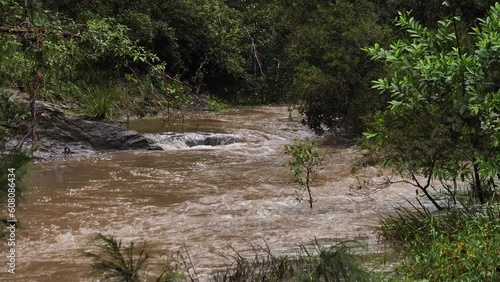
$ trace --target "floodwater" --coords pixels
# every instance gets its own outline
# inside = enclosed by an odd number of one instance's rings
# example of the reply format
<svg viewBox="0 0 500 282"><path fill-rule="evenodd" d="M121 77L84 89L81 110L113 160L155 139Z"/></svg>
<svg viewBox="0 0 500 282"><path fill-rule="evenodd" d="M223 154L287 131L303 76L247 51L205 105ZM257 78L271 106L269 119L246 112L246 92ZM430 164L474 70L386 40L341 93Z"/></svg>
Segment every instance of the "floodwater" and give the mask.
<svg viewBox="0 0 500 282"><path fill-rule="evenodd" d="M225 146L169 147L164 151L132 151L108 153L83 158L69 157L56 161L33 165L28 181L31 186L24 205L18 209L17 216L23 226L19 227L16 274L0 273L0 281L89 281L90 262L81 255L89 248L88 241L98 233L115 236L126 242L146 240L148 250L153 256L152 262L159 262L157 258L187 250L201 280L206 280L212 270L226 262L220 254L231 255L233 249L249 255L253 246L267 244L274 253L286 253L314 240L325 241L332 239L361 238L375 247L378 239L373 232L379 212L391 211L396 202L402 202L401 195L408 195L413 189L399 184L385 187L383 170L372 167L364 168L356 174L351 174L351 166L360 150L353 147L330 147L331 157L326 160L316 182L313 183L314 209L310 209L307 202L296 202L296 184L291 182L291 173L280 166L289 158L283 154L283 146L292 142L293 138L314 139L314 135L300 124L297 116L291 121L286 107L236 108L225 113L204 113L186 117L184 130L211 133L230 133L240 137L241 142ZM146 133L155 133L173 130L158 120L132 122L133 128Z"/></svg>

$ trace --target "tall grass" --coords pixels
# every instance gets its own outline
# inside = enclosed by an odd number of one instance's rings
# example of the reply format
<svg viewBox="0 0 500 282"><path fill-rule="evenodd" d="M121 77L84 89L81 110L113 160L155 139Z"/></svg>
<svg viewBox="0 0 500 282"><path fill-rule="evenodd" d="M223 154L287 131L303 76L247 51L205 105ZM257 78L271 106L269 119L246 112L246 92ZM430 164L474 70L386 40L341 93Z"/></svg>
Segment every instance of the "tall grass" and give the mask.
<svg viewBox="0 0 500 282"><path fill-rule="evenodd" d="M268 246L258 249L254 249L255 255L249 258L243 256L236 251L230 256L223 256L227 262L223 269L215 272L209 281L217 282L240 282L263 281L273 282L284 281L303 281L356 282L373 281L371 273L362 266L358 254L366 250L366 245L353 241L344 242L322 247L316 240L312 246L302 246L297 256L279 256L273 255ZM141 243L139 247L133 242L127 245L112 237L99 234L90 242L91 248L83 254L91 259L92 275L100 281L135 282L152 281L150 273L145 272L150 262L150 256L145 250L145 245ZM185 255L177 254L177 262L175 267L166 264L161 274L154 281L159 282L168 282L183 281L200 282L194 266L186 249ZM183 269L178 266L182 265Z"/></svg>
<svg viewBox="0 0 500 282"><path fill-rule="evenodd" d="M273 255L267 246L264 250L264 255L256 255L251 258L246 258L235 252L236 256L227 257L229 263L225 269L218 272L213 276L213 281L220 282L261 281L329 281L333 282L348 281L372 281L372 276L362 265L356 253L365 248L360 243L351 241L339 243L328 247L322 246L316 242L313 246L309 247L301 246L298 256L277 256Z"/></svg>
<svg viewBox="0 0 500 282"><path fill-rule="evenodd" d="M388 216L380 216L379 220L381 227L377 229L382 238L393 245L395 247L399 249L411 248L420 243L420 238L427 235L430 231L430 228L434 219L434 215L423 205L419 201L419 206L417 206L411 202L407 201L411 207L409 208L402 205L395 208L395 213Z"/></svg>
<svg viewBox="0 0 500 282"><path fill-rule="evenodd" d="M455 207L439 213L432 213L422 205L418 206L414 205L409 208L399 208L395 215L381 218L381 235L389 242L410 254L397 269L395 281L407 280L426 281L500 281L500 206L496 205L470 207L465 205Z"/></svg>
<svg viewBox="0 0 500 282"><path fill-rule="evenodd" d="M110 84L105 84L101 85L95 85L87 87L85 91L81 95L80 101L82 106L83 113L93 119L100 119L111 118L117 111L119 109L120 101L124 95L122 90L118 86Z"/></svg>

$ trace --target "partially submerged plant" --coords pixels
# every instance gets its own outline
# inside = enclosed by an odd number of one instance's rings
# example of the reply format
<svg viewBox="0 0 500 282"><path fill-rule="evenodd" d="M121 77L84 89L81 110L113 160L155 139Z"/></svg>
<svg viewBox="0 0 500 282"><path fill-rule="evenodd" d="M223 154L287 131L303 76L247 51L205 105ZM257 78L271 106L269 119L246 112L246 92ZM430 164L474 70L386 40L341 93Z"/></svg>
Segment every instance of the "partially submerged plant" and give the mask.
<svg viewBox="0 0 500 282"><path fill-rule="evenodd" d="M145 251L145 244L138 248L136 247L134 242L132 242L127 246L123 246L122 241L118 240L111 236L106 236L99 233L91 242L95 250L85 252L84 256L92 260L92 274L97 277L105 281L139 282L140 274L150 256Z"/></svg>
<svg viewBox="0 0 500 282"><path fill-rule="evenodd" d="M325 158L328 154L328 152L323 153L318 150L316 142L299 142L298 140L294 140L294 145L285 145L285 154L290 155L294 158L281 166L290 169L293 173L293 180L300 185L297 197L298 202L303 200L302 193L305 190L308 194L310 207L312 210L313 200L311 189L311 184L315 178L317 173L317 170Z"/></svg>

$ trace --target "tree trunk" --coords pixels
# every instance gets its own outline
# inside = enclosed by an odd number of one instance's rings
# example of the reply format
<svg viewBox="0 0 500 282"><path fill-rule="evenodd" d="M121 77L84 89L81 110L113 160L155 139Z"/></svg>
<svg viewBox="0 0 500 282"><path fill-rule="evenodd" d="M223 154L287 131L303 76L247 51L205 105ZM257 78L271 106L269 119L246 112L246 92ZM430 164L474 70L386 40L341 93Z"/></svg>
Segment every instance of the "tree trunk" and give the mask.
<svg viewBox="0 0 500 282"><path fill-rule="evenodd" d="M313 201L310 188L309 187L307 188L309 196L309 201L310 207L311 209L313 208L312 204L313 206Z"/></svg>
<svg viewBox="0 0 500 282"><path fill-rule="evenodd" d="M421 187L421 189L429 200L432 202L435 207L439 210L443 210L444 208L440 206L434 198L428 193L427 189L425 189Z"/></svg>
<svg viewBox="0 0 500 282"><path fill-rule="evenodd" d="M313 207L313 201L311 192L309 184L310 180L310 169L307 169L306 180L306 188L308 193L309 199L310 208L312 209Z"/></svg>
<svg viewBox="0 0 500 282"><path fill-rule="evenodd" d="M479 170L479 166L476 164L473 165L474 171L474 191L479 200L481 204L484 204L485 202L485 197L484 192L482 188Z"/></svg>

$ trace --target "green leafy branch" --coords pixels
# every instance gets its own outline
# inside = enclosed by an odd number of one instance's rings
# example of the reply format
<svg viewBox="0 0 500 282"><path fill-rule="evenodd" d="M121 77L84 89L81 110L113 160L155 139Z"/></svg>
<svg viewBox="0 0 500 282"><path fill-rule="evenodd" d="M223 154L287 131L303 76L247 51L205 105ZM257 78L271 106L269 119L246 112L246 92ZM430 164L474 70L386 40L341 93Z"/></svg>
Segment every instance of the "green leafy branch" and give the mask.
<svg viewBox="0 0 500 282"><path fill-rule="evenodd" d="M312 210L313 200L311 189L311 185L317 174L317 169L329 154L328 152L321 152L318 150L316 142L301 142L297 140L294 140L294 145L285 145L285 154L291 156L293 159L281 165L282 167L287 168L292 172L294 181L299 184L301 188L299 189L297 199L299 201L303 200L301 193L303 190L307 191L309 199L309 205Z"/></svg>

